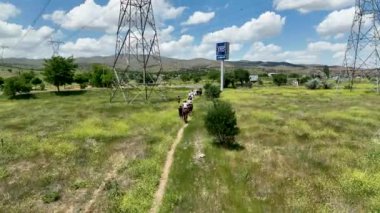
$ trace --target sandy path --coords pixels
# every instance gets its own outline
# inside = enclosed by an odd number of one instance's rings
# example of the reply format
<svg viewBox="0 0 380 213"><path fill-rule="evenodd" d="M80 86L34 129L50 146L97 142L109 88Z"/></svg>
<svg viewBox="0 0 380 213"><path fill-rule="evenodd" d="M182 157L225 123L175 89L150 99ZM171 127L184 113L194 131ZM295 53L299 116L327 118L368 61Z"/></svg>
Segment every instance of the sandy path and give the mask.
<svg viewBox="0 0 380 213"><path fill-rule="evenodd" d="M177 146L183 137L183 135L184 131L187 126L187 124L181 128L178 133L176 139L167 155L167 157L163 171L161 177L158 190L157 191L154 198L153 205L150 211L152 213L157 213L162 203L163 198L165 194L166 187L168 180L172 163L173 165L174 156Z"/></svg>

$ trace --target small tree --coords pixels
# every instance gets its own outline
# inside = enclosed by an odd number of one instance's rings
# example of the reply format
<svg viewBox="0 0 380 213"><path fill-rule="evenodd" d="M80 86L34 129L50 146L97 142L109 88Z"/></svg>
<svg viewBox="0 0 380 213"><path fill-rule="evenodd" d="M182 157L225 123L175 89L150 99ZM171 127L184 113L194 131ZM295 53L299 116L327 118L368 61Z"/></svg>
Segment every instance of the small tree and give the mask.
<svg viewBox="0 0 380 213"><path fill-rule="evenodd" d="M31 80L31 84L35 86L39 85L43 82L42 81L40 78L36 77L35 77Z"/></svg>
<svg viewBox="0 0 380 213"><path fill-rule="evenodd" d="M114 80L114 75L109 69L107 72L102 75L102 81L103 87L111 88L109 87L111 87Z"/></svg>
<svg viewBox="0 0 380 213"><path fill-rule="evenodd" d="M44 67L44 71L43 73L45 77L45 80L50 83L57 87L57 91L60 92L60 86L66 85L67 84L71 84L74 80L74 71L78 66L74 62L74 58L72 57L66 58L59 56L54 56L50 59L45 60Z"/></svg>
<svg viewBox="0 0 380 213"><path fill-rule="evenodd" d="M34 72L32 71L28 72L25 72L21 74L21 78L22 78L24 79L26 83L32 83L32 81L36 76Z"/></svg>
<svg viewBox="0 0 380 213"><path fill-rule="evenodd" d="M209 83L206 83L203 87L203 88L206 92L210 87L212 84L208 82Z"/></svg>
<svg viewBox="0 0 380 213"><path fill-rule="evenodd" d="M93 64L90 79L90 84L94 87L109 87L112 85L113 79L113 71L107 66L100 64ZM136 80L136 82L142 83L143 81L143 75L138 72L130 72L129 74L129 78L132 79Z"/></svg>
<svg viewBox="0 0 380 213"><path fill-rule="evenodd" d="M88 83L89 83L89 76L85 73L76 73L74 77L74 82L78 84L79 84L81 89L85 89L86 88Z"/></svg>
<svg viewBox="0 0 380 213"><path fill-rule="evenodd" d="M246 83L249 82L249 72L246 70L242 69L238 69L234 71L234 75L236 80L240 82L241 86L243 86L245 82Z"/></svg>
<svg viewBox="0 0 380 213"><path fill-rule="evenodd" d="M180 79L184 82L187 82L191 80L191 75L187 73L183 73L180 75Z"/></svg>
<svg viewBox="0 0 380 213"><path fill-rule="evenodd" d="M327 78L330 78L330 70L328 66L324 66L323 71Z"/></svg>
<svg viewBox="0 0 380 213"><path fill-rule="evenodd" d="M207 98L212 99L216 99L220 97L221 92L219 87L215 85L211 85L206 89L205 90L205 94Z"/></svg>
<svg viewBox="0 0 380 213"><path fill-rule="evenodd" d="M0 78L0 88L2 88L4 83L4 80L1 76Z"/></svg>
<svg viewBox="0 0 380 213"><path fill-rule="evenodd" d="M207 131L213 136L217 139L217 142L223 145L233 145L235 142L235 138L239 133L239 129L237 126L237 121L235 113L230 104L226 102L219 101L215 101L212 107L208 109L206 116L204 120Z"/></svg>
<svg viewBox="0 0 380 213"><path fill-rule="evenodd" d="M276 75L272 75L273 81L274 84L278 86L285 85L287 84L287 75L283 74L274 74Z"/></svg>
<svg viewBox="0 0 380 213"><path fill-rule="evenodd" d="M208 74L208 78L213 81L216 81L220 79L220 72L215 70L211 70Z"/></svg>
<svg viewBox="0 0 380 213"><path fill-rule="evenodd" d="M225 72L224 81L224 88L228 88L231 83L232 87L232 88L236 88L235 83L235 77L234 73L228 72L226 74Z"/></svg>
<svg viewBox="0 0 380 213"><path fill-rule="evenodd" d="M202 79L200 75L193 75L193 79L194 83L199 83Z"/></svg>

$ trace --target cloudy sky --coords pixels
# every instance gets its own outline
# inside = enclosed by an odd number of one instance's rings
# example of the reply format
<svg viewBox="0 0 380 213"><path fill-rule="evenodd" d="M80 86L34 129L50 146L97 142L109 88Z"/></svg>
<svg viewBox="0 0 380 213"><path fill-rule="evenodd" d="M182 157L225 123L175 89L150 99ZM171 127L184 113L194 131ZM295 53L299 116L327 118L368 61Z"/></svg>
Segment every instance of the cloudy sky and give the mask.
<svg viewBox="0 0 380 213"><path fill-rule="evenodd" d="M355 0L217 0L153 0L156 23L159 29L161 54L165 56L184 59L199 58L215 59L215 42L226 41L231 41L231 60L276 61L285 61L293 63L313 63L335 65L341 65L349 30L353 20ZM120 0L0 0L0 45L5 45L11 47L4 52L4 57L45 58L51 56L52 51L47 42L50 37L66 42L61 46L61 55L68 56L72 55L76 57L107 56L113 54L115 45L115 32L118 19L119 5Z"/></svg>

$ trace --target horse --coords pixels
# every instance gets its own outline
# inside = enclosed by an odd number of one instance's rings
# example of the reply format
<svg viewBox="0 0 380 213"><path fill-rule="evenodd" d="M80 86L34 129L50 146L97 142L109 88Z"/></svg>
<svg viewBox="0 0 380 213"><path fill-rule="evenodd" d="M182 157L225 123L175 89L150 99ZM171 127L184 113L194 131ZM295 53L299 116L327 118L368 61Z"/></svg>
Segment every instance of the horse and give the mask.
<svg viewBox="0 0 380 213"><path fill-rule="evenodd" d="M190 112L189 108L183 108L182 113L182 118L186 124L187 122L188 124L188 116Z"/></svg>

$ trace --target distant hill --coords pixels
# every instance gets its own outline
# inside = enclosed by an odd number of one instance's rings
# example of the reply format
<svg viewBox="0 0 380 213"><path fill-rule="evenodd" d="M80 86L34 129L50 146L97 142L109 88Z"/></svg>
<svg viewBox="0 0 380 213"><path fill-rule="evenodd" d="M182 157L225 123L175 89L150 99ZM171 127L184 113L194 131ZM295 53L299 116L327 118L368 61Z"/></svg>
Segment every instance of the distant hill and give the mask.
<svg viewBox="0 0 380 213"><path fill-rule="evenodd" d="M268 72L282 72L309 73L313 71L322 69L323 65L303 65L295 64L284 62L273 62L253 61L249 61L243 60L241 61L229 61L225 63L226 69L244 68L250 70L260 70ZM199 58L188 60L176 59L172 58L162 57L163 67L164 71L184 71L192 69L200 70L209 69L219 69L220 65L218 61ZM8 58L4 60L5 66L14 67L26 68L33 69L42 69L44 61L43 59L36 59L14 58ZM99 56L94 57L84 58L76 58L76 61L81 69L86 69L90 68L92 64L96 63L105 64L109 66L113 66L114 57L112 56L103 57ZM331 68L333 72L341 68L336 66ZM132 68L133 68L137 61L132 61Z"/></svg>

